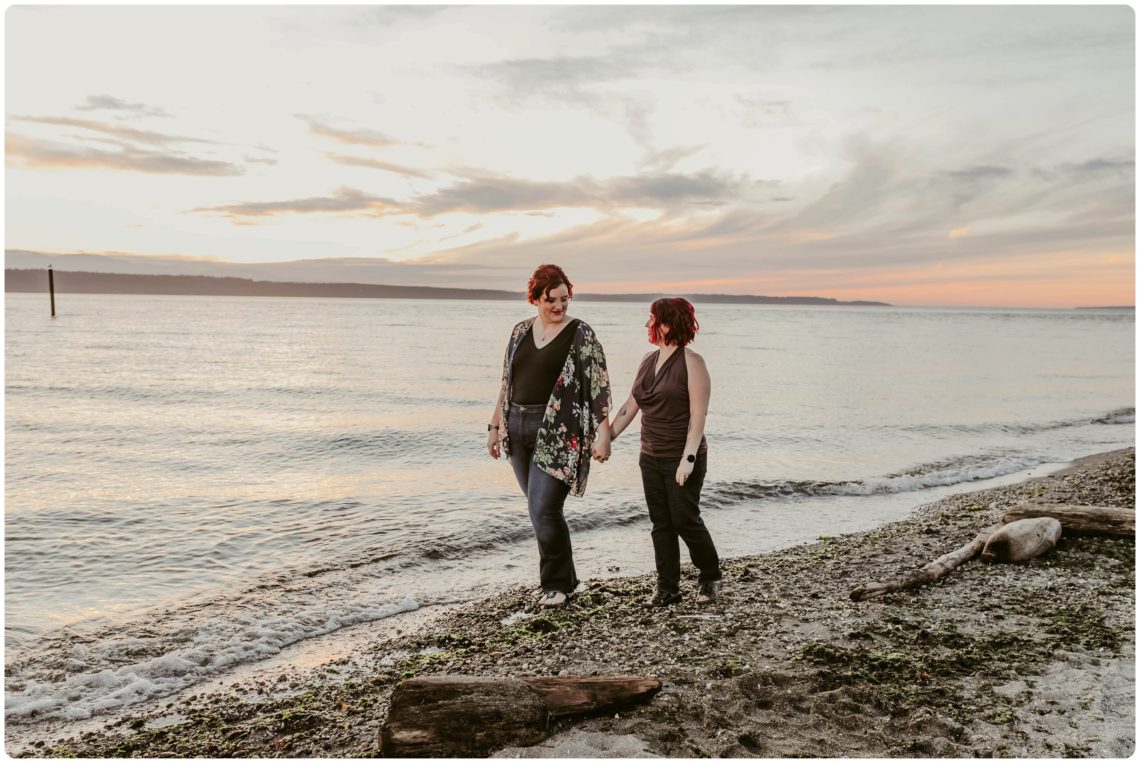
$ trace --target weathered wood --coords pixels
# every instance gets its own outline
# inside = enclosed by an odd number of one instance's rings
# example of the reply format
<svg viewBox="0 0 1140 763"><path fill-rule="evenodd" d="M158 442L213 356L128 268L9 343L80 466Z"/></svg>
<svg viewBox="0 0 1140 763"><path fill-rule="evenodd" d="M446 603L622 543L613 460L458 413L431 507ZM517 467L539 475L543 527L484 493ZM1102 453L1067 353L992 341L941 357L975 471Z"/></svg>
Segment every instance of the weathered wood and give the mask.
<svg viewBox="0 0 1140 763"><path fill-rule="evenodd" d="M871 583L854 589L849 596L852 600L858 602L878 597L891 592L915 588L936 581L961 564L977 555L998 526L990 526L980 532L972 541L953 551L940 557L914 572L882 582Z"/></svg>
<svg viewBox="0 0 1140 763"><path fill-rule="evenodd" d="M1038 517L1018 520L1002 526L987 540L981 554L982 561L1014 563L1026 561L1041 555L1054 548L1062 533L1062 523L1053 517Z"/></svg>
<svg viewBox="0 0 1140 763"><path fill-rule="evenodd" d="M381 750L384 757L484 757L496 749L510 745L529 746L544 740L548 733L549 713L541 698L524 683L516 679L444 675L416 678L400 682L393 691L389 712L381 731Z"/></svg>
<svg viewBox="0 0 1140 763"><path fill-rule="evenodd" d="M637 676L587 676L583 677L525 677L520 679L539 695L546 705L552 717L556 718L571 715L582 715L612 710L647 700L660 690L662 684L656 679Z"/></svg>
<svg viewBox="0 0 1140 763"><path fill-rule="evenodd" d="M1023 504L1009 509L1002 518L1007 523L1035 517L1050 517L1060 521L1065 537L1086 536L1135 537L1135 510L1110 507L1069 505L1070 504Z"/></svg>
<svg viewBox="0 0 1140 763"><path fill-rule="evenodd" d="M442 675L416 678L400 682L393 691L388 716L381 729L381 752L386 757L482 757L501 747L534 745L547 737L550 719L608 711L648 699L662 687L658 680L639 676L528 677L519 679Z"/></svg>

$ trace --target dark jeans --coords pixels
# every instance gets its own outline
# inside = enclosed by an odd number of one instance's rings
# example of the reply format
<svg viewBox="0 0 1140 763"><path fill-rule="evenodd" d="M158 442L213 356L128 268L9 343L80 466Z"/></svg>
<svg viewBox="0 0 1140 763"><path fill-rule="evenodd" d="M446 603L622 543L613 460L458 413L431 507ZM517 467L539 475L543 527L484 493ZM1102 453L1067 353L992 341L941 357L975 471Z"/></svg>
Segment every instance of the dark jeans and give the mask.
<svg viewBox="0 0 1140 763"><path fill-rule="evenodd" d="M539 549L539 572L543 591L559 591L569 595L579 583L574 566L569 531L563 512L563 505L570 488L568 484L542 471L532 460L537 436L545 411L545 404L521 406L512 402L508 422L508 435L510 442L510 460L517 480L527 500L529 513Z"/></svg>
<svg viewBox="0 0 1140 763"><path fill-rule="evenodd" d="M700 570L700 582L721 580L718 555L710 535L700 516L699 501L707 466L707 453L698 454L692 473L682 488L675 480L680 458L664 459L642 453L639 460L645 496L652 524L651 535L654 549L659 589L671 593L679 592L680 576L680 554L678 537L686 543L692 563Z"/></svg>

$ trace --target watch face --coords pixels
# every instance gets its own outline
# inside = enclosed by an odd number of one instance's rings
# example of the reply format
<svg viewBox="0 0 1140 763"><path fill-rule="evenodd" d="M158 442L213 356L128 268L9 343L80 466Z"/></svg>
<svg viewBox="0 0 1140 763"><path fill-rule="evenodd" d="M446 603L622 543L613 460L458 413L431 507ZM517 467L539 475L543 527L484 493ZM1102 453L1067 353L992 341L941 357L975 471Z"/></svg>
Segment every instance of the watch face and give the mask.
<svg viewBox="0 0 1140 763"><path fill-rule="evenodd" d="M695 455L691 454L687 456L687 461L691 463L694 463L696 459Z"/></svg>

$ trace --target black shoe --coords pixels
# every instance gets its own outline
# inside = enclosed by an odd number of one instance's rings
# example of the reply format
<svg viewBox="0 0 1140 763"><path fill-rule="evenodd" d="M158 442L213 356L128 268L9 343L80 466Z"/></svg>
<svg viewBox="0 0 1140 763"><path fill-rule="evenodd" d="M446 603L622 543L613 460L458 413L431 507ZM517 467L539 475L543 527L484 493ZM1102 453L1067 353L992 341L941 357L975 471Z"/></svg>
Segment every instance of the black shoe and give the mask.
<svg viewBox="0 0 1140 763"><path fill-rule="evenodd" d="M714 603L718 597L721 586L721 580L703 582L699 584L699 590L696 602L699 605L706 605Z"/></svg>
<svg viewBox="0 0 1140 763"><path fill-rule="evenodd" d="M654 595L645 602L645 606L655 608L669 606L674 604L680 601L682 597L679 592L669 592L658 589Z"/></svg>

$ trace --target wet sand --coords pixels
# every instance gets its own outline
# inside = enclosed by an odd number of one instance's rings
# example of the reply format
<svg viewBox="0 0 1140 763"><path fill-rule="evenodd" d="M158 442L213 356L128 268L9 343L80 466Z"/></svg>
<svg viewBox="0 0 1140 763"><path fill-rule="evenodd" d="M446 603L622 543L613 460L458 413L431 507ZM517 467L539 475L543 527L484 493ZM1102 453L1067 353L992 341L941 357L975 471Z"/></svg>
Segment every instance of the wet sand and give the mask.
<svg viewBox="0 0 1140 763"><path fill-rule="evenodd" d="M7 727L7 752L32 757L82 756L338 757L373 756L392 687L402 678L430 674L522 675L637 674L658 676L664 688L650 703L612 716L560 723L545 744L499 752L505 757L701 757L705 756L814 757L1124 757L1135 749L1135 543L1131 540L1065 537L1053 552L1023 565L985 565L973 560L934 585L862 603L849 601L852 587L912 570L963 544L1014 504L1063 502L1135 508L1134 449L1084 459L1062 473L978 492L959 494L919 508L911 518L879 528L767 554L726 560L722 598L712 608L697 607L691 568L682 605L650 611L640 605L653 591L652 576L586 581L568 607L540 613L530 590L518 587L482 601L412 620L354 630L350 647L332 653L294 654L107 723L96 720L62 740L59 727Z"/></svg>

